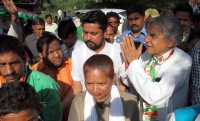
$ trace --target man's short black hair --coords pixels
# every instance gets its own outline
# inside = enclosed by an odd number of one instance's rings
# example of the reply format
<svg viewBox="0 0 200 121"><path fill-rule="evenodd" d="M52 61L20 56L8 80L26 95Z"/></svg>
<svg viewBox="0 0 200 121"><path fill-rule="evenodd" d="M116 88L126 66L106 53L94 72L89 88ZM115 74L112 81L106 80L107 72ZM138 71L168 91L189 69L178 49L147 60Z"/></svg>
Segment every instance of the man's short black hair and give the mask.
<svg viewBox="0 0 200 121"><path fill-rule="evenodd" d="M112 12L108 12L107 15L106 13L107 19L111 17L118 19L118 23L120 23L120 19L119 15L115 12L111 11Z"/></svg>
<svg viewBox="0 0 200 121"><path fill-rule="evenodd" d="M25 61L25 52L24 45L16 38L12 36L6 35L0 35L0 55L3 54L10 52L16 53L18 55Z"/></svg>
<svg viewBox="0 0 200 121"><path fill-rule="evenodd" d="M72 34L77 31L77 29L74 23L71 19L66 20L62 21L61 21L59 25L58 26L58 37L62 39L67 39L70 33L71 34Z"/></svg>
<svg viewBox="0 0 200 121"><path fill-rule="evenodd" d="M37 109L38 104L39 106L39 101L37 97L36 91L35 90L32 86L27 83L18 81L14 82L8 83L3 84L1 88L0 89L0 116L3 116L12 113L17 113L23 110L30 109Z"/></svg>
<svg viewBox="0 0 200 121"><path fill-rule="evenodd" d="M107 27L110 26L113 30L114 34L117 34L118 29L110 24L109 22Z"/></svg>
<svg viewBox="0 0 200 121"><path fill-rule="evenodd" d="M93 11L89 11L85 16L81 18L82 26L86 23L98 23L100 26L100 30L101 28L104 32L107 28L108 23L106 15L100 10L91 10Z"/></svg>
<svg viewBox="0 0 200 121"><path fill-rule="evenodd" d="M50 32L44 32L42 36L38 39L36 44L37 50L38 52L42 53L43 51L43 46L46 45L47 45L48 48L48 45L52 42L56 40L57 41L60 43L62 42L52 33Z"/></svg>
<svg viewBox="0 0 200 121"><path fill-rule="evenodd" d="M140 42L136 42L138 41L134 42L136 48L137 50L141 43L143 46L142 50L142 54L146 51L146 47Z"/></svg>
<svg viewBox="0 0 200 121"><path fill-rule="evenodd" d="M33 19L32 24L33 25L45 25L45 21L41 18L39 17L37 17Z"/></svg>
<svg viewBox="0 0 200 121"><path fill-rule="evenodd" d="M178 4L175 8L173 12L175 16L178 11L181 12L188 12L190 14L190 18L193 14L193 10L189 3L182 3Z"/></svg>
<svg viewBox="0 0 200 121"><path fill-rule="evenodd" d="M76 12L76 16L80 14L80 12Z"/></svg>
<svg viewBox="0 0 200 121"><path fill-rule="evenodd" d="M52 18L51 14L46 14L45 17L45 19L49 17L51 17L52 20Z"/></svg>
<svg viewBox="0 0 200 121"><path fill-rule="evenodd" d="M127 10L127 16L133 13L138 13L143 16L145 15L144 10L142 7L142 6L134 4L130 6L129 6Z"/></svg>

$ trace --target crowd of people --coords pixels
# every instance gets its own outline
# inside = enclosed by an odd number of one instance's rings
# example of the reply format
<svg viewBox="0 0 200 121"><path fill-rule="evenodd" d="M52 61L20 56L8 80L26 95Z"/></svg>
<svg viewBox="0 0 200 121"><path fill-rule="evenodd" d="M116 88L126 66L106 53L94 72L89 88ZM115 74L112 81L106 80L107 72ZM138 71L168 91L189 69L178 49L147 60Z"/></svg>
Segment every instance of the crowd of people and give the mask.
<svg viewBox="0 0 200 121"><path fill-rule="evenodd" d="M199 25L200 19L200 14L193 14L193 8L187 3L181 3L176 6L173 11L173 15L168 16L162 15L155 9L151 8L144 10L140 5L132 4L126 9L128 27L122 32L117 31L120 23L120 18L118 14L112 11L105 14L100 10L91 10L84 16L80 18L80 12L76 13L76 17L71 17L71 11L68 12L70 18L62 17L62 11L58 10L59 18L63 20L58 23L52 19L51 14L47 14L44 19L37 17L31 22L32 31L26 30L28 34L22 34L26 31L22 29L16 6L12 0L2 0L5 7L11 15L11 25L7 35L0 35L0 121L7 121L83 121L178 121L200 121L200 30Z"/></svg>

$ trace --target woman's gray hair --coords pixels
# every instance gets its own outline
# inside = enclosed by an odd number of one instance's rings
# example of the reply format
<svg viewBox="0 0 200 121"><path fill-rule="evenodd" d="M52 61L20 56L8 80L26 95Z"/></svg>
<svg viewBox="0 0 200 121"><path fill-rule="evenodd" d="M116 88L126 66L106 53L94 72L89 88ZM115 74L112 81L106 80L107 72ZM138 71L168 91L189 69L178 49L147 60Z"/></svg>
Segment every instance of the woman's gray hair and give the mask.
<svg viewBox="0 0 200 121"><path fill-rule="evenodd" d="M161 17L157 17L149 20L147 23L146 27L148 28L149 25L154 23L155 24L157 25L160 30L160 32L161 32L165 35L165 39L166 41L170 40L174 38L176 39L176 41L173 46L174 47L178 45L182 40L182 27L179 20L174 17L170 16L159 16Z"/></svg>

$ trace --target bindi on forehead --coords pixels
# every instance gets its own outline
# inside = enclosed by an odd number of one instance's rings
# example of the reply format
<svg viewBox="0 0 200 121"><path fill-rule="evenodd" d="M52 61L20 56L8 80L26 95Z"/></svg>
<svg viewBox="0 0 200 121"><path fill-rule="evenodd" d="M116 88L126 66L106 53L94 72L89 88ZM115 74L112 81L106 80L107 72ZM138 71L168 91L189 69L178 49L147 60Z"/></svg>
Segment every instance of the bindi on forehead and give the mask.
<svg viewBox="0 0 200 121"><path fill-rule="evenodd" d="M60 47L60 46L59 42L55 41L54 41L50 43L48 47L50 48L48 49L56 49Z"/></svg>

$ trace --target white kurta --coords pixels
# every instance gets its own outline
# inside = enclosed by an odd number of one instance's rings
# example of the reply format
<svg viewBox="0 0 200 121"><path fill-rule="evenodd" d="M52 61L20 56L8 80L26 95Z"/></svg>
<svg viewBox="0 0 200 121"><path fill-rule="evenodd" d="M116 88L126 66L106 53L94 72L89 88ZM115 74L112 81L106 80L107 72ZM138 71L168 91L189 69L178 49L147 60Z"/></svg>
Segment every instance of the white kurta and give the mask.
<svg viewBox="0 0 200 121"><path fill-rule="evenodd" d="M45 31L51 32L54 33L58 38L58 25L55 23L53 21L51 26L49 26L46 22L45 27Z"/></svg>
<svg viewBox="0 0 200 121"><path fill-rule="evenodd" d="M141 56L139 60L134 60L134 61L130 63L128 70L127 68L127 72L123 75L123 79L127 73L128 76L128 77L136 90L142 98L152 105L156 105L157 106L158 114L159 121L165 121L168 114L172 112L176 109L181 108L187 106L187 98L188 94L189 78L191 69L192 61L190 56L181 50L175 47L173 55L167 60L165 61L161 64L156 66L155 69L155 74L156 78L161 78L159 82L152 82L152 80L150 76L144 72L144 68L146 64L150 59L152 55L147 54L146 52ZM162 56L164 56L169 55L170 51L167 52L167 53Z"/></svg>
<svg viewBox="0 0 200 121"><path fill-rule="evenodd" d="M85 82L83 70L83 66L86 60L93 55L97 54L98 53L96 53L92 50L87 47L86 44L82 44L84 45L81 45L72 52L72 69L71 74L74 81L81 81L82 87L83 92L85 89ZM107 42L105 42L105 46L98 54L105 54L105 55L109 56L112 60L114 64L114 70L116 74L116 79L118 79L119 75L118 76L122 63L122 59L121 50L117 47L114 45Z"/></svg>

